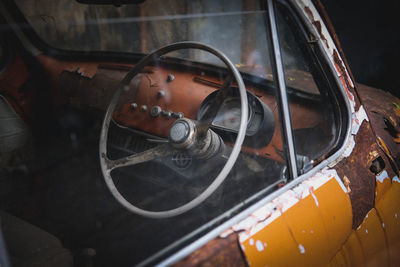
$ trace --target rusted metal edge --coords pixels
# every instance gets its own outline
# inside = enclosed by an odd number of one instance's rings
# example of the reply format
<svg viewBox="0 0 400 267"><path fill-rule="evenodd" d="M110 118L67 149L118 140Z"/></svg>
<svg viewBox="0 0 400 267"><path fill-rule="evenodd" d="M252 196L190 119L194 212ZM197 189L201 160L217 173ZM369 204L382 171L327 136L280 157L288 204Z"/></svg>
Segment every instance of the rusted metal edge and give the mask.
<svg viewBox="0 0 400 267"><path fill-rule="evenodd" d="M323 5L320 0L312 0L313 3L318 12L318 13L322 15L322 19L328 30L332 38L340 56L341 57L346 68L353 82L355 82L355 80L350 68L347 60L345 56L344 55L340 42L329 16L326 11L325 7Z"/></svg>
<svg viewBox="0 0 400 267"><path fill-rule="evenodd" d="M318 43L323 50L328 56L330 61L334 66L336 76L338 76L340 81L341 87L343 87L346 93L347 97L352 103L351 107L353 113L355 105L355 99L353 94L351 91L355 86L353 81L348 72L347 68L338 52L334 42L324 22L311 0L290 0L300 14L302 14L305 18L306 25L314 34L314 36L318 36Z"/></svg>

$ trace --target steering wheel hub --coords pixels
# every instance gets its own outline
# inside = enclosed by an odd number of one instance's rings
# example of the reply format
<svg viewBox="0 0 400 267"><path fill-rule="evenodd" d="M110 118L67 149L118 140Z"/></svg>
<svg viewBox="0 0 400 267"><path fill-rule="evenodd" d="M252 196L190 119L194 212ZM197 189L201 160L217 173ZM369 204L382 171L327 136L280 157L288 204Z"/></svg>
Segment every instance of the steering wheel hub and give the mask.
<svg viewBox="0 0 400 267"><path fill-rule="evenodd" d="M169 131L169 140L174 144L181 144L188 140L191 131L190 127L189 122L183 119L179 120L177 120L172 126Z"/></svg>

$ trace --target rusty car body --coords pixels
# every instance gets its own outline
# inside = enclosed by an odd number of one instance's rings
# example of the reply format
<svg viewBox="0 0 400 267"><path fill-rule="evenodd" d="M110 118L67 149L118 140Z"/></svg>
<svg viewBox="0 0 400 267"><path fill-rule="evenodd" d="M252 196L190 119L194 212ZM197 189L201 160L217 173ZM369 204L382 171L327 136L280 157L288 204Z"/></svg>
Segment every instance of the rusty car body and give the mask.
<svg viewBox="0 0 400 267"><path fill-rule="evenodd" d="M400 100L389 93L356 83L350 71L333 28L319 0L155 1L123 1L116 4L67 0L49 1L6 0L0 3L0 169L1 228L0 243L0 265L31 266L146 266L398 266L400 262L400 148Z"/></svg>

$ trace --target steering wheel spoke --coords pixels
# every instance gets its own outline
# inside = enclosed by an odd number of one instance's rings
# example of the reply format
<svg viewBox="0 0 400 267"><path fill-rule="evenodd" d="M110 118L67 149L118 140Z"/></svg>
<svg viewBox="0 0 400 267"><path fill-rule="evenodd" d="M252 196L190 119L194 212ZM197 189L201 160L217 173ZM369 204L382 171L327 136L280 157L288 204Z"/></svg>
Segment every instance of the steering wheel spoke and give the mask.
<svg viewBox="0 0 400 267"><path fill-rule="evenodd" d="M217 94L214 100L211 104L206 110L200 119L197 126L198 134L200 137L205 135L207 132L218 112L222 104L228 93L232 80L232 76L230 74L225 80L221 88L219 89Z"/></svg>
<svg viewBox="0 0 400 267"><path fill-rule="evenodd" d="M171 155L173 154L174 149L167 144L163 144L139 153L135 154L115 160L111 160L103 154L102 156L104 159L108 170L111 171L114 169L129 166L138 164L153 160L159 158Z"/></svg>

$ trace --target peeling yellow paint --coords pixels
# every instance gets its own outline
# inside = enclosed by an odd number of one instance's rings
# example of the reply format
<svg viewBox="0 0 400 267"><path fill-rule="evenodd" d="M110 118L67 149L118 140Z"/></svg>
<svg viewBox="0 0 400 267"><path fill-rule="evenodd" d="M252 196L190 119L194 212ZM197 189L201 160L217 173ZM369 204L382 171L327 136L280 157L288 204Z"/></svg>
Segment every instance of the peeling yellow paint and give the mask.
<svg viewBox="0 0 400 267"><path fill-rule="evenodd" d="M381 176L387 176L380 179L376 178L376 202L380 200L385 193L391 188L391 180L388 176L386 171L384 172L382 172Z"/></svg>
<svg viewBox="0 0 400 267"><path fill-rule="evenodd" d="M400 262L400 181L396 175L393 179L388 178L385 170L382 175L377 180L375 208L371 209L364 219L363 223L359 226L357 230L353 230L351 234L337 254L331 260L327 266L343 266L339 259L342 254L348 266L398 266Z"/></svg>
<svg viewBox="0 0 400 267"><path fill-rule="evenodd" d="M247 239L242 239L241 246L250 266L322 266L328 264L342 244L351 233L352 215L350 200L347 193L343 189L343 184L339 184L340 178L336 179L332 177L316 189L310 188L308 194L299 193L299 200L292 205L263 228L255 232L249 236L248 233L244 233ZM296 192L301 190L293 190ZM293 193L287 195L292 196Z"/></svg>
<svg viewBox="0 0 400 267"><path fill-rule="evenodd" d="M297 262L297 258L301 255L296 245L293 241L293 239L282 216L280 216L261 231L257 233L251 238L242 243L241 244L244 253L250 266L296 266ZM254 240L259 240L267 245L263 251L259 252L254 244ZM288 255L295 255L298 257L288 257ZM287 259L284 262L283 259Z"/></svg>
<svg viewBox="0 0 400 267"><path fill-rule="evenodd" d="M390 261L392 266L398 266L400 262L400 183L394 180L390 188L376 203L376 209L381 219L381 224L386 236L389 248L389 253Z"/></svg>
<svg viewBox="0 0 400 267"><path fill-rule="evenodd" d="M350 181L347 176L344 176L343 179L344 186L346 187L347 191L347 193L350 193L351 191L350 185Z"/></svg>

